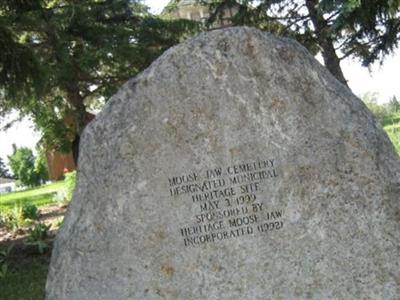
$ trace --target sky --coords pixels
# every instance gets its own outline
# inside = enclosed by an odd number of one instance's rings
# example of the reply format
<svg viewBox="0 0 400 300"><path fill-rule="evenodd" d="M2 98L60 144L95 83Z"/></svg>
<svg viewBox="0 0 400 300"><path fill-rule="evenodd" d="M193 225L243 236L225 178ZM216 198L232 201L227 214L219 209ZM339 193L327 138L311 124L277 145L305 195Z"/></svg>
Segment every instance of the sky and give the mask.
<svg viewBox="0 0 400 300"><path fill-rule="evenodd" d="M345 77L348 81L350 87L356 96L361 96L366 93L376 93L380 102L386 102L395 94L400 99L400 85L399 81L400 65L400 49L397 49L393 55L387 56L383 64L376 63L369 69L361 67L360 63L351 59L347 59L341 64ZM16 144L17 147L25 146L34 149L37 142L40 138L40 134L34 131L32 122L26 118L6 131L0 131L0 156L4 162L8 161L7 156L12 154L12 144ZM170 0L145 0L144 3L149 7L151 12L155 14L160 13L162 9ZM15 118L16 115L9 117L9 119ZM4 124L0 124L1 129Z"/></svg>

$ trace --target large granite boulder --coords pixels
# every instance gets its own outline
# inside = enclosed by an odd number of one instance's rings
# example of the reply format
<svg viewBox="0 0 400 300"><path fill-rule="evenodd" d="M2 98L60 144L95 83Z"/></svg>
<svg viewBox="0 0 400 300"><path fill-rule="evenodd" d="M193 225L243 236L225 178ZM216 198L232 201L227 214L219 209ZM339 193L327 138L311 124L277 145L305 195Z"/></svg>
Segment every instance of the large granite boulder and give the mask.
<svg viewBox="0 0 400 300"><path fill-rule="evenodd" d="M325 69L298 43L253 29L236 27L204 33L167 51L144 72L124 85L86 129L82 137L77 188L54 247L46 290L47 299L109 299L261 299L313 298L318 299L399 299L400 289L400 162L388 138L363 103Z"/></svg>

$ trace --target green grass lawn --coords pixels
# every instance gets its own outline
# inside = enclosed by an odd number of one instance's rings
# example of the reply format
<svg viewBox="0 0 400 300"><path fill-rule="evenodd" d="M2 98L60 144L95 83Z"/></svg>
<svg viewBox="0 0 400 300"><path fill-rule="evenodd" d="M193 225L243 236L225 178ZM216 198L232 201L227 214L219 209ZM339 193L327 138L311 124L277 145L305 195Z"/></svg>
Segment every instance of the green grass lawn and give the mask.
<svg viewBox="0 0 400 300"><path fill-rule="evenodd" d="M39 300L44 299L45 287L48 268L48 264L36 259L22 267L9 273L4 278L0 278L0 300Z"/></svg>
<svg viewBox="0 0 400 300"><path fill-rule="evenodd" d="M35 188L30 189L23 191L4 194L0 194L0 211L12 209L16 205L23 205L28 203L33 204L39 207L47 205L52 203L54 194L59 190L64 187L65 183L64 181L60 181Z"/></svg>
<svg viewBox="0 0 400 300"><path fill-rule="evenodd" d="M20 247L14 247L11 251L11 260L6 259L9 270L4 278L0 278L0 300L44 300L45 286L48 269L48 262L50 250L46 253L42 255L31 255L21 248L21 241L12 241ZM39 207L53 203L53 198L56 192L64 187L66 183L62 181L61 181L35 188L30 189L23 191L4 194L0 194L0 212L13 209L15 205L34 204ZM0 243L0 250L6 249L8 244L7 240Z"/></svg>
<svg viewBox="0 0 400 300"><path fill-rule="evenodd" d="M393 115L384 119L383 124L382 124L384 129L387 133L393 144L396 150L400 157L400 113L397 113Z"/></svg>

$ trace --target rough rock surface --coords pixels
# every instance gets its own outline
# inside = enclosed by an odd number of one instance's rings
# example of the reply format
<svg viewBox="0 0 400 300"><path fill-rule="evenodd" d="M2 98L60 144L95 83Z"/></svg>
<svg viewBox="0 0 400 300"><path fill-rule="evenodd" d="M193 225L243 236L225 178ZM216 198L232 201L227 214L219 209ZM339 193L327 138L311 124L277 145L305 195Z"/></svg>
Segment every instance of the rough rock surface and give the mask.
<svg viewBox="0 0 400 300"><path fill-rule="evenodd" d="M82 139L77 189L63 225L57 237L46 288L47 299L260 299L312 298L317 299L398 299L400 292L400 162L388 138L363 103L335 79L298 43L248 28L231 28L204 33L169 50L140 75L126 83L85 131Z"/></svg>

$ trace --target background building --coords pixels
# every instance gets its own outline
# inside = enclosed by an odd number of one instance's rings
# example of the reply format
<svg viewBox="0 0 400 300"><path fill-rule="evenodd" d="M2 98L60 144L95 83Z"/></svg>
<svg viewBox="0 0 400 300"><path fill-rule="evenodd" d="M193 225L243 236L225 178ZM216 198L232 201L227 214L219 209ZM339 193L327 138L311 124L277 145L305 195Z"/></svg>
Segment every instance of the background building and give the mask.
<svg viewBox="0 0 400 300"><path fill-rule="evenodd" d="M16 188L16 181L17 180L8 178L0 177L0 193L6 193L14 191Z"/></svg>
<svg viewBox="0 0 400 300"><path fill-rule="evenodd" d="M209 5L212 1L203 1L203 3L199 3L199 1L193 0L171 0L167 5L162 11L161 15L168 18L177 19L184 19L201 22L205 23L210 16ZM238 12L238 8L234 7L228 7L224 10L224 14L222 20L216 21L212 28L217 28L229 26L231 25L230 18L234 16Z"/></svg>

